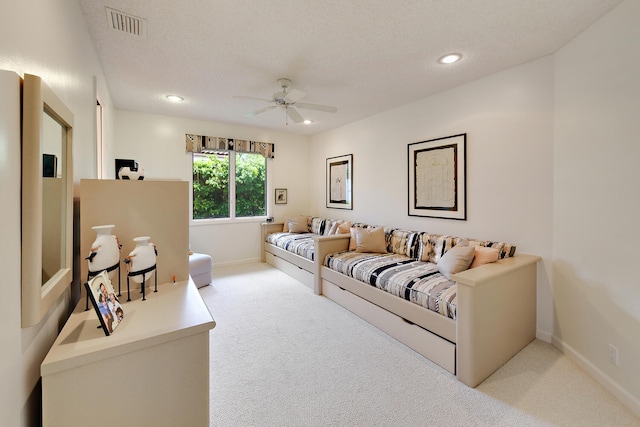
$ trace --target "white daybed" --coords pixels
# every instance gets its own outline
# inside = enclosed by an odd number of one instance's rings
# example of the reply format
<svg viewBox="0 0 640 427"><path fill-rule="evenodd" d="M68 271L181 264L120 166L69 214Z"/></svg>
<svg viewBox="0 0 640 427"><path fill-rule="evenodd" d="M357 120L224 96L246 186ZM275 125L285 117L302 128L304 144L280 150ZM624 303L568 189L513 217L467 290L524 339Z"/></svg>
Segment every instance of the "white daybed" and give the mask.
<svg viewBox="0 0 640 427"><path fill-rule="evenodd" d="M328 255L348 250L350 235L320 235L313 233L308 237L313 243L313 260L267 242L267 236L271 233L281 232L283 224L262 224L262 259L314 288L315 293L326 296L369 322L453 374L462 382L472 388L479 384L535 338L536 320L536 277L538 256L519 254L455 274L450 278L456 283L457 301L454 318L447 317L330 268L324 264Z"/></svg>

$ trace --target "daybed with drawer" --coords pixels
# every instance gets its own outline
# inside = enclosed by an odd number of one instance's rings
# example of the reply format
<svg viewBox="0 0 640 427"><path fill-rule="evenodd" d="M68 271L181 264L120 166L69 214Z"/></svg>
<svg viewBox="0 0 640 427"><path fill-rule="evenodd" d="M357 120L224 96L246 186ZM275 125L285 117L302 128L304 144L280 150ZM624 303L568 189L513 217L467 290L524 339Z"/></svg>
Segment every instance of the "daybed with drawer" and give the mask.
<svg viewBox="0 0 640 427"><path fill-rule="evenodd" d="M338 220L331 220L318 217L305 216L295 218L299 222L277 223L263 223L261 241L261 262L266 262L283 271L315 290L319 294L320 276L315 274L320 268L323 263L315 264L315 248L317 239L324 240L323 250L336 252L344 249L344 241L335 241L335 235L337 231L337 225L351 225ZM331 234L332 224L336 224L335 228ZM288 224L292 225L291 231Z"/></svg>
<svg viewBox="0 0 640 427"><path fill-rule="evenodd" d="M315 293L324 295L343 306L450 372L468 386L475 387L535 338L536 318L536 273L539 256L515 254L515 246L497 242L483 241L382 227L370 227L357 223L350 234L327 234L317 226L324 219L316 218L316 228L309 218L309 233L282 233L282 224L264 224L263 229L263 259L290 274L292 270L304 276L304 282L314 286ZM474 252L461 246L487 248L498 252L498 260L458 272L442 269L459 252ZM384 249L369 250L366 245L348 250L356 231L363 229L375 230L384 229Z"/></svg>

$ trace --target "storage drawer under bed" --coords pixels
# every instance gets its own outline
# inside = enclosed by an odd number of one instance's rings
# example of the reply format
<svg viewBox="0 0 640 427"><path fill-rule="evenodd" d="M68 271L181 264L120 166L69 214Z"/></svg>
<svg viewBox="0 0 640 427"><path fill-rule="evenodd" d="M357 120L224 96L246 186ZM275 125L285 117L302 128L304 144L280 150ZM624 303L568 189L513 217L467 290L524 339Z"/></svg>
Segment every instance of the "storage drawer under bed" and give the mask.
<svg viewBox="0 0 640 427"><path fill-rule="evenodd" d="M265 258L267 263L282 271L297 280L308 286L312 289L314 288L314 275L310 272L288 261L269 252L265 252Z"/></svg>
<svg viewBox="0 0 640 427"><path fill-rule="evenodd" d="M324 279L322 283L322 293L329 298L414 350L451 373L456 375L456 345L449 341L382 308Z"/></svg>

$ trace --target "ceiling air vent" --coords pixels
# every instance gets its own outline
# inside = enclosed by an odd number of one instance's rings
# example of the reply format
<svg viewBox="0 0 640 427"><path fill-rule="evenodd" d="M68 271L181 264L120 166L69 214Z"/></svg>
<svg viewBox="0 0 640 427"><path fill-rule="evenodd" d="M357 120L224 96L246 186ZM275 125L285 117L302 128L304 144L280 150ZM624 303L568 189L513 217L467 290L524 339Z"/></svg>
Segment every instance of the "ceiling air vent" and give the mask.
<svg viewBox="0 0 640 427"><path fill-rule="evenodd" d="M146 31L147 21L144 19L124 13L120 11L106 7L106 13L110 29L138 36L146 37Z"/></svg>

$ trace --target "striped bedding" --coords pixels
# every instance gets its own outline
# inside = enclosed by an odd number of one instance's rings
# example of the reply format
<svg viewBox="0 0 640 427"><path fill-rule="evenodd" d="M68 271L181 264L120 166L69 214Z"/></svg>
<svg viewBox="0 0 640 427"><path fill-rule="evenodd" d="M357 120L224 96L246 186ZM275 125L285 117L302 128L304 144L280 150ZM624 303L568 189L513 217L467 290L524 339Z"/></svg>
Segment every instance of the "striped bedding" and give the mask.
<svg viewBox="0 0 640 427"><path fill-rule="evenodd" d="M369 284L406 300L420 305L430 310L456 320L456 308L457 300L455 283L446 279L439 271L436 263L418 261L404 255L394 254L360 253L351 251L329 254L324 261L324 265L330 268L355 279Z"/></svg>
<svg viewBox="0 0 640 427"><path fill-rule="evenodd" d="M278 247L303 257L312 261L314 260L314 244L313 237L317 235L313 233L297 233L280 232L267 235L266 241Z"/></svg>

